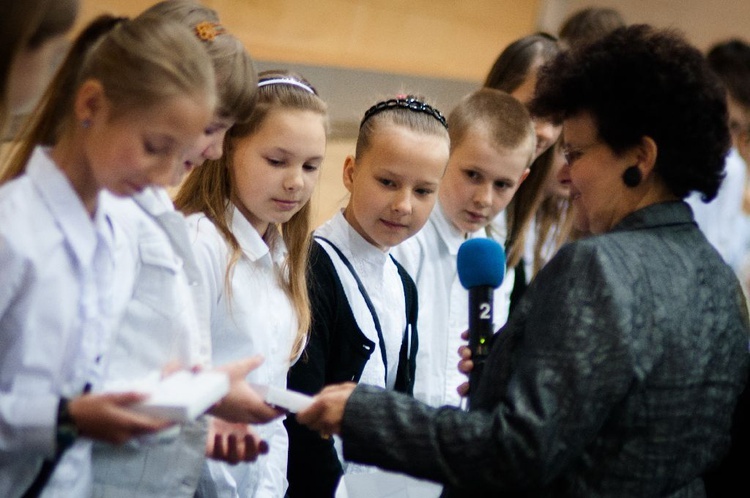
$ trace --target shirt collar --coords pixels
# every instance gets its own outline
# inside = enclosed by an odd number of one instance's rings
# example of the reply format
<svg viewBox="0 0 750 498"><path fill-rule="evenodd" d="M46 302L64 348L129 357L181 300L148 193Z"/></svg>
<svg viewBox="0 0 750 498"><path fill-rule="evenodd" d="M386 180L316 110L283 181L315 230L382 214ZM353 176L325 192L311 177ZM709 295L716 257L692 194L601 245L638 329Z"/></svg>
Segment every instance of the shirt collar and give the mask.
<svg viewBox="0 0 750 498"><path fill-rule="evenodd" d="M389 250L384 251L373 245L358 233L349 223L343 215L343 209L335 214L330 223L331 233L330 239L353 261L367 262L379 267L382 267L385 262L389 257Z"/></svg>
<svg viewBox="0 0 750 498"><path fill-rule="evenodd" d="M153 216L159 216L167 212L173 212L174 208L173 204L167 192L163 188L153 187L147 187L147 188L133 196L133 200L146 212Z"/></svg>
<svg viewBox="0 0 750 498"><path fill-rule="evenodd" d="M232 232L237 240L244 255L251 261L255 262L268 255L275 264L281 262L286 251L281 237L277 238L276 250L271 251L266 243L258 232L246 218L242 214L234 204L230 204L228 214ZM275 229L274 224L269 224L269 230Z"/></svg>
<svg viewBox="0 0 750 498"><path fill-rule="evenodd" d="M107 248L111 250L113 242L113 235L111 222L107 210L107 204L103 195L99 194L97 202L97 210L92 221L83 203L68 179L52 160L49 156L49 148L36 147L33 152L29 162L26 173L37 190L63 233L75 256L83 265L88 266L92 263L99 239L106 244Z"/></svg>
<svg viewBox="0 0 750 498"><path fill-rule="evenodd" d="M433 224L440 238L442 239L451 255L457 255L459 248L466 240L477 237L485 237L485 228L465 235L458 229L454 225L447 217L439 201L438 201L430 216L429 222Z"/></svg>

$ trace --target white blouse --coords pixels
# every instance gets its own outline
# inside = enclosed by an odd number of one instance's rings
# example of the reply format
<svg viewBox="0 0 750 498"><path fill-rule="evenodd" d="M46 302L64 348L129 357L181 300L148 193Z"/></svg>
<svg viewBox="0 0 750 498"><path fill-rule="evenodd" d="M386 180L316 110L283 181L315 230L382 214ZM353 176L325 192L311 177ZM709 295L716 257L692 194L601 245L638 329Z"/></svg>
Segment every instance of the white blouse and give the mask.
<svg viewBox="0 0 750 498"><path fill-rule="evenodd" d="M37 148L31 157L25 174L0 188L0 369L0 497L20 496L30 485L39 471L43 459L55 453L57 408L61 397L73 398L81 394L87 384L98 384L102 375L102 356L106 349L112 324L111 299L114 233L107 214L106 202L101 197L93 221L69 181L53 162L45 149ZM63 455L42 496L87 497L90 489L90 441L80 438Z"/></svg>
<svg viewBox="0 0 750 498"><path fill-rule="evenodd" d="M227 294L225 282L230 254L230 249L224 238L209 219L200 214L189 217L196 256L207 285L207 299L202 305L210 316L213 363L217 366L236 360L260 354L265 358L263 364L248 375L248 381L253 383L286 387L287 372L291 364L291 352L296 335L298 322L293 304L280 285L281 268L286 256L286 249L280 237L271 252L261 236L234 206L230 206L227 216L233 233L240 244L243 254L231 271L231 296ZM279 418L267 424L254 426L259 435L269 443L270 451L255 462L232 466L221 462L208 461L207 466L218 496L264 497L279 497L285 494L287 486L286 478L288 439L283 420Z"/></svg>
<svg viewBox="0 0 750 498"><path fill-rule="evenodd" d="M118 246L115 265L118 277L115 288L115 309L122 309L122 318L114 334L113 343L107 361L105 384L129 383L150 376L159 375L168 364L189 368L197 365L206 366L210 363L210 334L207 316L197 314L193 298L199 299L205 287L193 253L184 216L175 210L164 189L149 188L131 199L113 198L112 221L126 233L128 243ZM93 444L93 497L135 496L159 498L163 496L193 498L203 464L207 431L206 420L202 419L172 428L155 437L118 446L101 443ZM132 273L135 281L128 281L124 276Z"/></svg>
<svg viewBox="0 0 750 498"><path fill-rule="evenodd" d="M394 249L393 254L415 280L419 295L419 311L418 324L419 342L415 378L414 397L433 406L451 405L458 406L461 400L456 390L459 385L467 380L466 376L458 371L457 366L459 360L458 347L467 342L460 338L462 332L468 329L468 292L460 283L457 270L457 252L462 243L469 238L486 237L485 230L480 230L465 237L446 217L439 203L432 212L428 221L421 231ZM505 277L500 287L493 292L493 330L497 330L507 321L510 299L514 278L512 270Z"/></svg>
<svg viewBox="0 0 750 498"><path fill-rule="evenodd" d="M388 366L387 383L379 340L372 315L350 271L330 246L322 240L321 245L330 256L341 282L356 321L362 331L375 345L371 355L365 366L359 382L391 389L395 386L402 340L407 325L404 288L396 266L391 259L389 254L372 245L353 229L343 216L342 212L338 212L335 216L316 230L314 234L330 241L339 248L352 265L363 284L376 311L381 327L386 348L386 359Z"/></svg>

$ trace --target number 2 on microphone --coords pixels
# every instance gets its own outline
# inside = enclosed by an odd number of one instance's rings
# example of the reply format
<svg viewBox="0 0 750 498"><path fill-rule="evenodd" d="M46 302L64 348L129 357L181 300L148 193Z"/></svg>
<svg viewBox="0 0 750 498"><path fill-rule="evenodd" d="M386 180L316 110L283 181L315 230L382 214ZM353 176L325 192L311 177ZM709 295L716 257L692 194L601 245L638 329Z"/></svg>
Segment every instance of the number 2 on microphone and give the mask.
<svg viewBox="0 0 750 498"><path fill-rule="evenodd" d="M490 320L491 318L491 307L489 303L481 303L480 306L480 313L479 318L482 320Z"/></svg>

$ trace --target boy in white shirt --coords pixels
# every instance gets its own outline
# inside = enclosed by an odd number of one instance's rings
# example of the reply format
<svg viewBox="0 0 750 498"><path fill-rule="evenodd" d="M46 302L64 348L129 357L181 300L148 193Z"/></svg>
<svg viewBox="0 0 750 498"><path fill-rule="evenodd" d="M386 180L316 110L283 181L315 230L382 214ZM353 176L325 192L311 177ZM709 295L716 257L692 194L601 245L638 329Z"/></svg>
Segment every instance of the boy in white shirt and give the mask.
<svg viewBox="0 0 750 498"><path fill-rule="evenodd" d="M458 281L456 257L459 246L469 238L489 236L489 223L505 208L528 173L535 149L535 136L531 118L523 105L505 92L485 88L468 95L454 109L448 120L451 143L449 163L438 193L438 202L424 228L416 235L394 249L394 255L416 281L419 297L418 327L420 334L414 392L415 398L434 406L459 405L461 399L455 389L466 379L457 369L457 350L464 342L460 334L468 328L467 294ZM512 272L494 295L494 330L507 321L510 292L513 286Z"/></svg>

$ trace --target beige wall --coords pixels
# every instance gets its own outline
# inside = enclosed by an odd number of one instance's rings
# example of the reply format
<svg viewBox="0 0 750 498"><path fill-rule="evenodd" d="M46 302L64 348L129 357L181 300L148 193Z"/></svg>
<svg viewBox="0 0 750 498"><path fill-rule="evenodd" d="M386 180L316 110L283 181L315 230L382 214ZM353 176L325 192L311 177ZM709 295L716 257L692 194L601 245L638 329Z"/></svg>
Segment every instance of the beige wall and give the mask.
<svg viewBox="0 0 750 498"><path fill-rule="evenodd" d="M253 56L260 60L274 60L384 71L417 75L475 80L480 81L502 48L515 39L533 30L538 16L538 0L291 0L204 0L205 4L216 9L227 27L244 42ZM103 12L111 12L127 15L136 14L155 2L151 0L83 0L81 22Z"/></svg>
<svg viewBox="0 0 750 498"><path fill-rule="evenodd" d="M597 6L614 8L621 12L628 23L646 23L663 28L675 28L685 33L686 37L701 50L705 50L715 43L733 37L739 37L750 41L750 0L618 0L541 0L539 4L540 18L540 25L554 33L568 14L584 7Z"/></svg>
<svg viewBox="0 0 750 498"><path fill-rule="evenodd" d="M325 159L321 171L319 184L313 196L313 206L312 213L315 226L319 225L335 214L336 210L344 207L348 198L348 193L344 187L342 178L344 161L347 156L354 154L355 142L352 140L338 139L328 141Z"/></svg>

